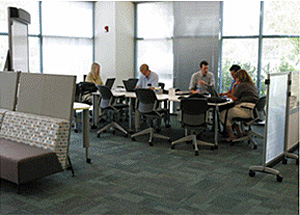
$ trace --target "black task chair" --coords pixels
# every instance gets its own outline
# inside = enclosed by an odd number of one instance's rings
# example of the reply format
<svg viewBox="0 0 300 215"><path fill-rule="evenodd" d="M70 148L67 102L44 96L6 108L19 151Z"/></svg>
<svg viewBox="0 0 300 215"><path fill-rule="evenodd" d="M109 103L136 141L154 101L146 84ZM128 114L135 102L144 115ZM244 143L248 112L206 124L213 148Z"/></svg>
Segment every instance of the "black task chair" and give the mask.
<svg viewBox="0 0 300 215"><path fill-rule="evenodd" d="M194 149L195 149L195 155L198 155L198 145L210 146L212 150L215 149L215 145L211 143L199 140L197 140L196 136L197 138L196 130L200 128L201 127L206 127L206 115L209 108L207 104L207 100L203 98L182 98L180 103L181 117L181 122L184 128L185 128L185 132L186 136L178 140L172 142L172 147L170 148L174 149L176 143L177 144L183 142L192 141ZM187 130L191 130L191 134L189 136Z"/></svg>
<svg viewBox="0 0 300 215"><path fill-rule="evenodd" d="M125 134L126 138L128 135L128 131L126 131L123 127L119 125L116 121L117 115L118 117L120 113L123 109L128 108L128 105L121 103L117 103L117 97L114 97L110 89L106 86L102 86L98 85L97 87L98 87L101 97L100 108L108 114L112 111L111 122L102 128L97 132L97 137L100 137L100 133L110 128L115 128L121 131ZM113 130L113 133L115 133L115 130Z"/></svg>
<svg viewBox="0 0 300 215"><path fill-rule="evenodd" d="M160 82L159 81L158 86L161 87L163 95L164 94L168 94L168 90L163 89L165 88L165 83Z"/></svg>
<svg viewBox="0 0 300 215"><path fill-rule="evenodd" d="M95 92L97 92L98 89L94 83L90 82L81 82L76 84L75 101L78 102L86 103L87 104L92 105L92 103L87 101L82 101L82 97L87 94Z"/></svg>
<svg viewBox="0 0 300 215"><path fill-rule="evenodd" d="M153 90L144 88L138 88L134 91L136 91L137 100L136 105L136 111L139 111L139 113L147 118L149 123L150 127L144 130L131 135L132 140L135 140L135 137L146 134L150 134L149 143L150 146L153 146L153 138L158 138L165 139L170 141L170 137L165 136L157 133L155 128L153 128L153 119L157 119L157 123L160 127L162 117L163 118L166 117L166 110L160 108L159 102Z"/></svg>
<svg viewBox="0 0 300 215"><path fill-rule="evenodd" d="M245 135L239 138L232 140L232 143L247 140L249 145L251 141L253 145L253 149L257 149L257 145L256 141L252 138L252 136L262 138L264 137L262 135L257 133L252 130L251 125L255 123L256 122L263 121L265 113L264 110L266 103L266 96L262 96L264 97L259 98L253 110L253 117L249 118L241 118L237 117L232 119L236 122L240 122L240 126L242 131ZM244 129L246 128L247 130Z"/></svg>

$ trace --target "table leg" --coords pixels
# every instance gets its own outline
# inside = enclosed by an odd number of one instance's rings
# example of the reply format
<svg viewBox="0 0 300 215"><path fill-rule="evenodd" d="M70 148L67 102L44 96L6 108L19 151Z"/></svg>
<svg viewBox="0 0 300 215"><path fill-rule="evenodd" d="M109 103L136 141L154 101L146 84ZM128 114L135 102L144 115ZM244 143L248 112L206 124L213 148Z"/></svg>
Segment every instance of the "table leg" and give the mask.
<svg viewBox="0 0 300 215"><path fill-rule="evenodd" d="M92 161L90 160L92 159L88 158L88 149L90 144L89 129L89 109L84 109L82 113L82 120L83 124L82 125L83 129L82 130L83 146L86 150L86 162L89 163Z"/></svg>
<svg viewBox="0 0 300 215"><path fill-rule="evenodd" d="M132 133L133 132L132 125L132 110L133 112L132 104L133 106L132 102L132 98L130 96L129 101L129 107L128 111L130 112L128 114L129 118L129 122L128 120L129 124L129 133Z"/></svg>
<svg viewBox="0 0 300 215"><path fill-rule="evenodd" d="M216 105L214 109L214 137L215 147L217 150L218 146L218 116L217 118L218 110L218 106Z"/></svg>
<svg viewBox="0 0 300 215"><path fill-rule="evenodd" d="M95 94L92 94L92 101L93 105L92 116L92 127L93 129L97 128L98 119L99 115L99 100L100 96Z"/></svg>

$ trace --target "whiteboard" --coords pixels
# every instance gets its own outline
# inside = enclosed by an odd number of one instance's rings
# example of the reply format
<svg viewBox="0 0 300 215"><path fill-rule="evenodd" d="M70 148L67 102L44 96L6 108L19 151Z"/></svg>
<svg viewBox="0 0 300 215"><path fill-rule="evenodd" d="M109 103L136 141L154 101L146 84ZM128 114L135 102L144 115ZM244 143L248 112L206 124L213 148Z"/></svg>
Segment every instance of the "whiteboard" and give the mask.
<svg viewBox="0 0 300 215"><path fill-rule="evenodd" d="M20 22L16 20L13 20L11 27L11 34L12 60L12 67L13 71L29 72L29 62L28 55L29 51L28 44L28 25Z"/></svg>
<svg viewBox="0 0 300 215"><path fill-rule="evenodd" d="M265 143L265 163L266 165L284 153L285 140L286 120L287 93L288 89L288 77L289 77L287 73L280 73L276 74L269 74L270 83L268 86L268 96L267 111L266 124Z"/></svg>

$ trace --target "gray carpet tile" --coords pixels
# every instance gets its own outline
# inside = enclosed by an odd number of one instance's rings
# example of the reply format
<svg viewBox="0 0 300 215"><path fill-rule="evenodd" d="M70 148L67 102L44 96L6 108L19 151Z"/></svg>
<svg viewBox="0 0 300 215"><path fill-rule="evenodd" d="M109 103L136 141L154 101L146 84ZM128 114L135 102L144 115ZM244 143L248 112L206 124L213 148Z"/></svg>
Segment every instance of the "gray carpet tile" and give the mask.
<svg viewBox="0 0 300 215"><path fill-rule="evenodd" d="M82 145L81 133L71 132L70 156L75 172L74 178L68 170L39 180L24 184L22 188L22 194L17 194L17 185L1 179L0 214L281 214L293 215L299 214L299 168L293 159L289 159L286 165L279 163L273 167L284 177L282 183L276 182L276 176L257 172L254 178L248 176L249 167L253 165L262 165L263 140L256 138L259 148L255 150L246 142L240 142L232 146L221 138L218 150L212 150L208 147L199 147L199 156L195 156L192 145L185 143L176 145L174 151L170 147L170 143L165 140L154 139L152 148L148 144L148 136L137 137L135 142L121 134L118 130L114 136L111 132L102 133L97 139L97 129L90 132L91 141L89 152L92 163L88 164L85 159L85 151ZM162 132L175 140L183 137L184 132L176 118L172 115L171 128L162 127ZM207 141L213 141L213 133L208 131L200 137ZM263 134L264 126L255 126L253 129ZM106 123L98 125L100 129ZM127 121L121 123L126 126ZM147 127L143 123L142 128Z"/></svg>

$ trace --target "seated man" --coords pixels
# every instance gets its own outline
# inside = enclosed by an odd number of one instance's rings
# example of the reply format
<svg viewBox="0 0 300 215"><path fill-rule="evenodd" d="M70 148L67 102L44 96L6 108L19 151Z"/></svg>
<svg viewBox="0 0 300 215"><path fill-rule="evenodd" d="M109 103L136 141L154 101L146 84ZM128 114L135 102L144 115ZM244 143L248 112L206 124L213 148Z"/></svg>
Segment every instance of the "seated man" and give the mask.
<svg viewBox="0 0 300 215"><path fill-rule="evenodd" d="M213 73L208 71L208 62L206 61L201 61L200 64L200 71L195 73L192 75L189 88L192 93L198 93L205 94L209 94L209 93L206 86L216 85L215 84L215 82Z"/></svg>
<svg viewBox="0 0 300 215"><path fill-rule="evenodd" d="M231 82L231 86L229 87L228 91L224 93L220 93L221 96L224 95L228 97L228 98L232 98L232 96L238 85L236 80L235 73L242 68L238 65L235 64L231 66L229 70L231 73L232 78L233 78Z"/></svg>
<svg viewBox="0 0 300 215"><path fill-rule="evenodd" d="M140 71L142 74L139 79L136 85L136 87L141 88L148 88L149 86L152 87L158 87L158 79L159 79L157 74L156 73L149 70L149 66L146 64L142 64L140 67Z"/></svg>

